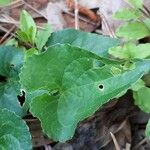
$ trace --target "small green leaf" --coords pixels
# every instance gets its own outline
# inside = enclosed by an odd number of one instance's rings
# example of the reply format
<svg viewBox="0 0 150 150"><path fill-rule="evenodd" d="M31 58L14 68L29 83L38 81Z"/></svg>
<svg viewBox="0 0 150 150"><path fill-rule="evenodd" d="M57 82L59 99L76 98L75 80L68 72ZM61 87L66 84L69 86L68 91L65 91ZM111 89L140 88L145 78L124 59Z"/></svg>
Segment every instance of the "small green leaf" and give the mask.
<svg viewBox="0 0 150 150"><path fill-rule="evenodd" d="M25 52L25 59L29 58L27 57L31 57L35 54L38 54L38 50L34 48L31 48Z"/></svg>
<svg viewBox="0 0 150 150"><path fill-rule="evenodd" d="M149 119L147 126L146 125L146 129L145 133L148 138L150 138L150 121Z"/></svg>
<svg viewBox="0 0 150 150"><path fill-rule="evenodd" d="M135 55L136 51L135 53L136 47L137 46L133 43L128 43L122 46L114 47L113 47L109 49L109 54L116 58L125 59L130 59L134 58L136 54Z"/></svg>
<svg viewBox="0 0 150 150"><path fill-rule="evenodd" d="M135 69L136 66L134 62L130 61L126 61L123 66L123 70L131 70Z"/></svg>
<svg viewBox="0 0 150 150"><path fill-rule="evenodd" d="M17 33L17 39L18 37L19 41L21 41L25 43L27 42L31 42L30 39L30 38L27 34L27 33L20 30L17 30L16 35Z"/></svg>
<svg viewBox="0 0 150 150"><path fill-rule="evenodd" d="M33 44L35 41L36 33L37 27L36 29L36 25L33 19L30 15L29 13L24 10L23 10L20 17L20 28L21 32L27 33L26 34L32 42Z"/></svg>
<svg viewBox="0 0 150 150"><path fill-rule="evenodd" d="M51 46L57 44L68 44L82 48L90 51L98 55L103 56L108 56L108 49L114 46L116 46L118 45L120 41L118 39L107 37L109 36L105 36L94 34L89 33L81 31L80 31L73 29L67 29L60 31L52 33L52 34L47 43L47 46Z"/></svg>
<svg viewBox="0 0 150 150"><path fill-rule="evenodd" d="M48 24L47 23L44 27L44 29L38 31L37 34L36 43L37 49L41 51L44 46L48 40L48 39L50 36L52 32L52 29L50 25Z"/></svg>
<svg viewBox="0 0 150 150"><path fill-rule="evenodd" d="M0 6L4 6L9 4L9 3L13 1L11 0L0 0Z"/></svg>
<svg viewBox="0 0 150 150"><path fill-rule="evenodd" d="M131 86L131 88L133 91L137 91L146 86L145 85L145 84L143 80L141 79L138 80L138 81Z"/></svg>
<svg viewBox="0 0 150 150"><path fill-rule="evenodd" d="M48 50L43 53L39 55L35 55L29 58L24 65L24 66L20 75L22 85L26 92L26 93L30 93L42 90L46 91L42 95L38 96L34 95L32 99L31 106L30 110L33 115L40 119L42 127L45 133L50 137L57 141L58 140L64 142L72 137L78 122L90 116L101 106L120 93L126 90L144 74L144 72L150 70L150 61L148 60L139 61L135 63L135 69L121 72L121 74L114 76L111 71L112 66L106 65L108 64L103 65L103 61L101 61L101 57L99 57L86 50L76 47L68 45L55 45L48 48ZM100 66L95 68L95 60L102 64ZM34 73L38 70L38 74Z"/></svg>
<svg viewBox="0 0 150 150"><path fill-rule="evenodd" d="M125 8L123 9L122 9L116 12L113 16L115 19L124 20L128 20L135 19L133 20L140 18L142 16L141 12L133 9Z"/></svg>
<svg viewBox="0 0 150 150"><path fill-rule="evenodd" d="M10 110L21 116L22 116L22 109L18 100L17 96L20 95L20 86L19 79L18 75L23 64L24 57L24 53L22 50L9 46L1 46L0 49L0 107L1 109L6 108L9 110Z"/></svg>
<svg viewBox="0 0 150 150"><path fill-rule="evenodd" d="M140 58L141 59L146 58L150 56L150 43L145 43L147 44L141 44L137 46L136 54L135 58Z"/></svg>
<svg viewBox="0 0 150 150"><path fill-rule="evenodd" d="M11 150L9 149L13 150L17 150L15 149L20 150L21 150L20 144L18 140L13 136L10 134L6 134L8 135L4 135L0 137L0 149L3 150Z"/></svg>
<svg viewBox="0 0 150 150"><path fill-rule="evenodd" d="M150 19L148 18L144 20L145 25L149 28L150 31Z"/></svg>
<svg viewBox="0 0 150 150"><path fill-rule="evenodd" d="M146 86L150 87L150 71L149 73L143 76L143 80L146 84Z"/></svg>
<svg viewBox="0 0 150 150"><path fill-rule="evenodd" d="M143 7L143 0L128 0L130 4L131 2L132 6L136 7L134 8L138 8L142 9Z"/></svg>
<svg viewBox="0 0 150 150"><path fill-rule="evenodd" d="M150 113L150 99L149 101L150 95L150 88L146 87L142 87L144 88L141 88L137 91L133 93L134 101L135 99L135 104L138 105L139 108L145 112Z"/></svg>
<svg viewBox="0 0 150 150"><path fill-rule="evenodd" d="M7 46L13 46L18 47L18 41L14 38L7 40L5 44Z"/></svg>
<svg viewBox="0 0 150 150"><path fill-rule="evenodd" d="M130 59L137 58L141 59L146 58L149 56L150 56L150 43L143 44L139 44L137 47L134 43L128 43L122 46L114 47L109 49L109 54L116 58L125 59Z"/></svg>
<svg viewBox="0 0 150 150"><path fill-rule="evenodd" d="M31 141L31 137L29 133L29 130L26 124L20 117L16 116L13 112L9 111L6 109L0 109L0 148L2 148L2 150L11 150L9 149L16 150L31 150L32 146Z"/></svg>
<svg viewBox="0 0 150 150"><path fill-rule="evenodd" d="M144 23L136 21L137 22L131 22L127 23L124 25L123 25L117 29L116 33L118 37L123 37L128 40L135 40L135 39L137 40L145 37L150 35L150 31Z"/></svg>

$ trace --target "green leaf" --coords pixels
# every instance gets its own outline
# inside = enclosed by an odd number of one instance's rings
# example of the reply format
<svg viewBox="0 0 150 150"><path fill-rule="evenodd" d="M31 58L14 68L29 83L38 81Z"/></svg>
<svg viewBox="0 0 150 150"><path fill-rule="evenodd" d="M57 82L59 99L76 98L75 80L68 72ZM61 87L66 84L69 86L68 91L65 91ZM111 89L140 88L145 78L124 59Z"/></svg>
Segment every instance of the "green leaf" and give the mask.
<svg viewBox="0 0 150 150"><path fill-rule="evenodd" d="M6 134L8 135L2 135L4 136L0 137L0 149L3 150L11 150L9 149L13 150L17 150L15 149L21 150L20 144L18 140L13 136L10 134Z"/></svg>
<svg viewBox="0 0 150 150"><path fill-rule="evenodd" d="M34 48L31 48L25 52L25 61L28 57L32 57L32 55L37 54L38 54L38 50Z"/></svg>
<svg viewBox="0 0 150 150"><path fill-rule="evenodd" d="M143 14L139 11L133 9L125 8L123 9L122 9L116 12L113 16L115 19L124 20L128 20L135 19L133 20L140 18L142 15Z"/></svg>
<svg viewBox="0 0 150 150"><path fill-rule="evenodd" d="M42 49L45 45L48 40L48 39L50 36L52 32L51 26L48 24L45 25L43 30L39 30L37 33L36 43L37 49L41 51Z"/></svg>
<svg viewBox="0 0 150 150"><path fill-rule="evenodd" d="M128 40L135 40L135 39L137 40L145 37L150 35L150 31L144 23L136 21L137 22L130 22L125 24L118 28L116 32L117 36L122 37L123 37Z"/></svg>
<svg viewBox="0 0 150 150"><path fill-rule="evenodd" d="M71 29L66 29L61 31L60 31L52 33L52 34L47 43L47 47L48 46L54 45L58 43L63 44L68 44L82 48L90 51L98 55L105 56L109 55L108 54L108 49L119 44L119 40L114 38L112 38L105 36L94 34L89 33L77 30Z"/></svg>
<svg viewBox="0 0 150 150"><path fill-rule="evenodd" d="M93 54L85 50L80 48L67 45L56 45L51 47L45 52L40 55L35 55L27 60L25 64L20 75L22 85L27 94L39 90L46 90L42 95L36 97L34 96L32 101L30 110L32 114L41 120L42 127L45 133L50 137L57 141L58 140L64 142L72 137L78 122L92 115L96 110L110 99L114 97L123 91L127 90L127 89L143 75L145 71L149 70L150 65L150 61L148 60L141 61L136 63L136 68L130 71L126 71L119 75L114 76L111 72L111 66L107 65L103 66L100 58L96 59L97 57ZM99 62L100 65L95 67L95 62ZM34 73L38 70L38 74Z"/></svg>
<svg viewBox="0 0 150 150"><path fill-rule="evenodd" d="M133 43L128 43L122 46L114 47L113 47L109 49L109 54L116 58L125 59L131 59L135 57L136 53L136 45Z"/></svg>
<svg viewBox="0 0 150 150"><path fill-rule="evenodd" d="M13 46L18 47L18 41L14 38L7 40L5 44L7 46Z"/></svg>
<svg viewBox="0 0 150 150"><path fill-rule="evenodd" d="M136 66L134 62L132 61L126 61L122 66L124 71L125 70L131 70L135 69Z"/></svg>
<svg viewBox="0 0 150 150"><path fill-rule="evenodd" d="M137 91L146 86L145 85L145 84L143 80L141 79L138 80L138 81L131 86L131 88L133 91Z"/></svg>
<svg viewBox="0 0 150 150"><path fill-rule="evenodd" d="M149 73L143 76L143 80L146 84L146 86L150 87L150 71Z"/></svg>
<svg viewBox="0 0 150 150"><path fill-rule="evenodd" d="M145 25L149 28L150 31L150 19L148 18L144 20Z"/></svg>
<svg viewBox="0 0 150 150"><path fill-rule="evenodd" d="M4 6L9 4L9 3L13 1L11 0L0 0L0 6Z"/></svg>
<svg viewBox="0 0 150 150"><path fill-rule="evenodd" d="M137 58L141 59L146 58L149 56L150 56L150 43L144 44L135 45L134 43L126 43L128 44L124 44L123 46L114 47L109 49L109 54L116 58L125 59L130 59Z"/></svg>
<svg viewBox="0 0 150 150"><path fill-rule="evenodd" d="M16 30L18 31L16 32L18 40L25 43L27 42L31 42L30 39L30 38L27 34L27 33L20 30Z"/></svg>
<svg viewBox="0 0 150 150"><path fill-rule="evenodd" d="M9 46L1 46L0 49L0 107L1 109L6 108L9 110L10 110L21 116L22 116L22 110L19 102L17 96L20 95L20 88L19 79L18 75L23 64L24 56L24 54L22 50Z"/></svg>
<svg viewBox="0 0 150 150"><path fill-rule="evenodd" d="M36 33L37 27L36 29L36 25L33 19L30 15L29 13L24 10L23 10L20 17L20 28L21 32L26 33L27 36L31 41L33 44L35 41Z"/></svg>
<svg viewBox="0 0 150 150"><path fill-rule="evenodd" d="M0 109L0 148L3 150L11 150L9 149L16 150L31 150L32 146L31 141L31 137L29 133L29 130L26 124L20 117L16 116L13 112L9 111L6 109Z"/></svg>
<svg viewBox="0 0 150 150"><path fill-rule="evenodd" d="M147 126L146 125L146 129L145 133L148 138L150 138L150 121L149 119Z"/></svg>
<svg viewBox="0 0 150 150"><path fill-rule="evenodd" d="M128 0L131 5L132 3L132 6L136 7L134 8L138 8L142 9L143 7L143 0Z"/></svg>
<svg viewBox="0 0 150 150"><path fill-rule="evenodd" d="M141 88L137 91L133 93L134 101L135 99L135 104L138 105L139 108L145 112L150 113L150 99L149 101L150 95L150 88L146 87L142 87L144 88Z"/></svg>

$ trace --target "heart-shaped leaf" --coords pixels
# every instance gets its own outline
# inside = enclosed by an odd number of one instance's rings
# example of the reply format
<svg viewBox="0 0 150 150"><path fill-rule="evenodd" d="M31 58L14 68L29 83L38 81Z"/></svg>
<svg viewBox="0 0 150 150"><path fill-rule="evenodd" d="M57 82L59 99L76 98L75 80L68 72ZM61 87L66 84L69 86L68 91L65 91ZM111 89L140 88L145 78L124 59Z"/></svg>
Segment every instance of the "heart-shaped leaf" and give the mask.
<svg viewBox="0 0 150 150"><path fill-rule="evenodd" d="M26 124L20 117L16 116L13 112L9 111L6 109L0 109L0 143L0 148L6 150L12 149L13 150L31 150L32 146L31 141L31 137L29 133L29 130Z"/></svg>
<svg viewBox="0 0 150 150"><path fill-rule="evenodd" d="M150 94L150 88L146 87L144 87L140 88L138 91L134 91L133 95L135 102L136 106L137 104L139 108L145 112L150 113L150 106L149 108L150 104L150 100L149 102Z"/></svg>
<svg viewBox="0 0 150 150"><path fill-rule="evenodd" d="M22 85L23 85L26 92L34 92L40 90L45 90L45 93L39 96L38 95L33 97L34 98L31 104L31 111L34 116L38 117L41 121L44 132L50 137L54 139L54 140L65 141L72 137L78 122L93 114L96 110L110 99L114 97L120 93L126 90L144 74L150 67L150 60L140 61L135 63L136 67L132 70L126 71L121 72L120 74L114 75L111 70L112 66L108 65L106 61L105 66L104 67L103 60L99 57L86 50L75 47L68 45L56 45L51 47L45 52L40 55L35 55L27 60L24 66L20 75ZM38 74L34 73L38 70Z"/></svg>
<svg viewBox="0 0 150 150"><path fill-rule="evenodd" d="M19 102L17 96L20 95L20 87L18 74L19 74L21 66L23 65L24 55L23 51L19 49L13 47L7 46L1 46L0 49L0 107L1 109L6 108L9 110L10 110L21 116L22 116L22 110Z"/></svg>
<svg viewBox="0 0 150 150"><path fill-rule="evenodd" d="M71 29L66 29L61 31L55 32L53 33L49 39L47 43L47 46L51 46L59 43L62 44L68 44L82 48L90 51L98 55L103 56L107 56L108 54L108 49L119 44L119 40L114 38L111 38L107 36L99 35L85 32L77 30Z"/></svg>

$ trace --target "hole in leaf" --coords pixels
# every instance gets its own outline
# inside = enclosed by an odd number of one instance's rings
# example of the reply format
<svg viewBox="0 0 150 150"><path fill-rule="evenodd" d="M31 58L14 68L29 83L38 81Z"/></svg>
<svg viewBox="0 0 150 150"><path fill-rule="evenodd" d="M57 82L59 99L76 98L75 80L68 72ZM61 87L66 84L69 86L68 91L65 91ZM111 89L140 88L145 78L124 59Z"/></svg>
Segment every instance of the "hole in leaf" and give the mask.
<svg viewBox="0 0 150 150"><path fill-rule="evenodd" d="M28 109L27 114L27 115L22 118L25 119L35 119L37 118L33 116L29 111Z"/></svg>
<svg viewBox="0 0 150 150"><path fill-rule="evenodd" d="M99 85L99 89L102 90L104 89L104 87L101 83L101 85Z"/></svg>
<svg viewBox="0 0 150 150"><path fill-rule="evenodd" d="M59 95L59 91L58 91L54 93L53 92L53 96L55 96Z"/></svg>
<svg viewBox="0 0 150 150"><path fill-rule="evenodd" d="M13 68L14 66L14 64L11 64L10 67Z"/></svg>
<svg viewBox="0 0 150 150"><path fill-rule="evenodd" d="M93 68L97 68L105 66L105 64L98 60L94 60L93 63Z"/></svg>
<svg viewBox="0 0 150 150"><path fill-rule="evenodd" d="M7 82L7 78L4 76L0 75L0 82Z"/></svg>
<svg viewBox="0 0 150 150"><path fill-rule="evenodd" d="M25 101L25 93L26 92L22 91L22 94L17 96L18 98L18 100L21 106L23 106L23 105Z"/></svg>
<svg viewBox="0 0 150 150"><path fill-rule="evenodd" d="M125 63L121 64L122 68L125 64L123 64Z"/></svg>
<svg viewBox="0 0 150 150"><path fill-rule="evenodd" d="M60 94L59 90L54 90L49 93L54 96L58 96Z"/></svg>

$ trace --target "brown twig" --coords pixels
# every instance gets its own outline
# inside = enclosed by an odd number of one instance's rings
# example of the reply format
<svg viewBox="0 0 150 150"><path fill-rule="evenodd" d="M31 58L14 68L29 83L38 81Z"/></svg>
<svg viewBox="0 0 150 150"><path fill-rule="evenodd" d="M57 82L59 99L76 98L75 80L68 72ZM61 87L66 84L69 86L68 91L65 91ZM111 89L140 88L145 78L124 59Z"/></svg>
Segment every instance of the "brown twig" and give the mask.
<svg viewBox="0 0 150 150"><path fill-rule="evenodd" d="M150 11L144 4L143 7L145 11L146 11L149 17L150 17Z"/></svg>
<svg viewBox="0 0 150 150"><path fill-rule="evenodd" d="M149 14L148 16L147 12L144 11L146 10L140 9L139 10L143 15L143 17L149 17Z"/></svg>
<svg viewBox="0 0 150 150"><path fill-rule="evenodd" d="M143 144L147 141L147 138L144 138L144 139L140 141L137 145L132 148L134 150L136 150Z"/></svg>
<svg viewBox="0 0 150 150"><path fill-rule="evenodd" d="M0 18L0 22L4 23L13 24L17 27L19 27L19 22L15 20L11 17L7 15L2 15L3 18Z"/></svg>
<svg viewBox="0 0 150 150"><path fill-rule="evenodd" d="M7 33L8 31L9 33L9 30L1 26L0 25L0 30L1 30ZM14 33L10 32L11 37L10 35L11 38L14 37L16 38L17 37ZM30 49L32 46L30 44L26 43L26 44Z"/></svg>
<svg viewBox="0 0 150 150"><path fill-rule="evenodd" d="M114 143L116 150L121 150L119 145L113 133L111 131L110 134Z"/></svg>
<svg viewBox="0 0 150 150"><path fill-rule="evenodd" d="M13 38L13 37L12 33L11 35L7 37L7 41L8 41Z"/></svg>
<svg viewBox="0 0 150 150"><path fill-rule="evenodd" d="M6 33L1 39L0 42L0 44L4 42L8 36L8 34L9 36L16 27L14 24Z"/></svg>
<svg viewBox="0 0 150 150"><path fill-rule="evenodd" d="M0 22L2 23L13 24L17 27L19 27L19 21L14 20L13 18L9 16L3 15L3 18L0 18ZM45 29L43 27L37 26L38 29Z"/></svg>
<svg viewBox="0 0 150 150"><path fill-rule="evenodd" d="M100 17L94 13L94 12L89 9L78 4L79 13L80 13L86 16L91 20L94 22L96 22L100 21ZM75 10L75 1L73 0L66 0L66 2L69 8L73 10Z"/></svg>
<svg viewBox="0 0 150 150"><path fill-rule="evenodd" d="M24 1L23 3L22 0L19 1L19 2L14 5L13 4L10 8L9 6L8 9L13 9L18 7L22 7L20 6L24 5Z"/></svg>
<svg viewBox="0 0 150 150"><path fill-rule="evenodd" d="M21 1L28 7L34 11L38 14L45 18L47 20L48 19L47 16L46 16L33 7L29 4L23 0Z"/></svg>
<svg viewBox="0 0 150 150"><path fill-rule="evenodd" d="M7 33L8 31L9 33L9 30L1 26L0 25L0 30L2 30L2 31ZM11 32L10 34L14 37L15 37L15 34Z"/></svg>
<svg viewBox="0 0 150 150"><path fill-rule="evenodd" d="M143 15L143 17L149 17L150 16L150 12L147 8L147 7L143 5L143 9L138 9ZM127 5L128 3L131 8L135 8L129 1L125 0L123 0L127 3Z"/></svg>
<svg viewBox="0 0 150 150"><path fill-rule="evenodd" d="M103 22L105 27L106 27L107 30L108 28L109 35L112 37L116 38L116 36L114 32L111 28L110 25L107 20L103 13L99 11L99 13L102 18L102 22Z"/></svg>
<svg viewBox="0 0 150 150"><path fill-rule="evenodd" d="M96 24L92 22L85 18L81 16L78 16L79 20L80 20L92 25L94 25ZM63 13L65 13L73 17L75 17L75 14L71 12L67 11L64 10Z"/></svg>

